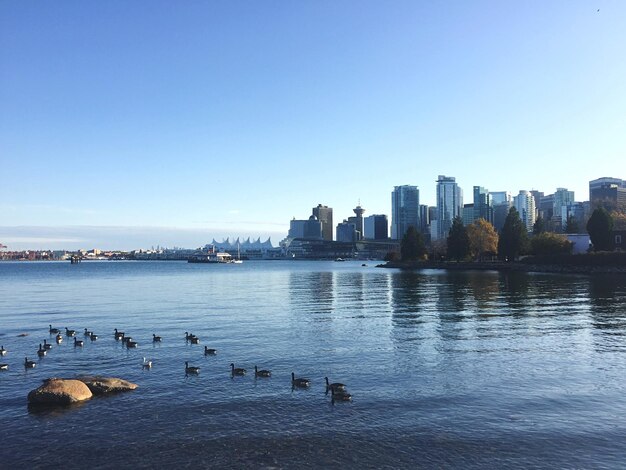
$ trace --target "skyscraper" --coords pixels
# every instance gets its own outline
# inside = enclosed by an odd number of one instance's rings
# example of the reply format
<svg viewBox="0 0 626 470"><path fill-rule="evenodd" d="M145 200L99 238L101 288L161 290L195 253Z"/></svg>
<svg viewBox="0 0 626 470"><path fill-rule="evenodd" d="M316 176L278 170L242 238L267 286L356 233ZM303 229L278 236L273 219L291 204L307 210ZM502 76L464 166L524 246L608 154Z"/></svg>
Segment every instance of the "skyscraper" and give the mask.
<svg viewBox="0 0 626 470"><path fill-rule="evenodd" d="M534 201L535 201L534 196L528 191L524 190L520 190L518 195L514 197L514 205L518 212L523 224L525 225L528 232L532 232L536 217L536 213Z"/></svg>
<svg viewBox="0 0 626 470"><path fill-rule="evenodd" d="M388 219L386 215L375 214L364 218L364 238L370 240L386 240L388 237Z"/></svg>
<svg viewBox="0 0 626 470"><path fill-rule="evenodd" d="M404 185L402 186L395 186L392 195L392 214L391 237L393 239L399 240L403 238L409 226L413 226L419 230L419 191L417 186Z"/></svg>
<svg viewBox="0 0 626 470"><path fill-rule="evenodd" d="M482 218L493 224L493 209L491 196L488 190L479 186L473 186L473 217L474 221Z"/></svg>
<svg viewBox="0 0 626 470"><path fill-rule="evenodd" d="M324 240L329 241L333 241L333 211L330 207L320 204L312 209L312 215L316 217L321 224L322 228L322 236Z"/></svg>
<svg viewBox="0 0 626 470"><path fill-rule="evenodd" d="M455 177L448 177L440 174L438 177L436 190L437 194L437 220L436 234L436 239L442 239L447 237L452 224L453 219L458 216L462 216L463 204L462 190L456 183Z"/></svg>

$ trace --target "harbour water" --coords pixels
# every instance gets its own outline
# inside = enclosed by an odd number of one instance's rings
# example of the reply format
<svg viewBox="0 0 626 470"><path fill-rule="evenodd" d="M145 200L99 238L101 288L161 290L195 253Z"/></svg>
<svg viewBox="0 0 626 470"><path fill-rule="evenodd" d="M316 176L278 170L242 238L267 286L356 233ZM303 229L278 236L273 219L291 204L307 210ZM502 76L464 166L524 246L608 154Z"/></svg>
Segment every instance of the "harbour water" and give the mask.
<svg viewBox="0 0 626 470"><path fill-rule="evenodd" d="M623 468L626 461L626 276L592 276L483 272L403 271L361 266L361 262L257 261L234 265L206 265L166 262L0 263L0 343L10 352L0 359L10 370L0 372L0 468L112 468L116 467L315 468L330 465L360 468ZM48 377L71 377L81 374L113 375L138 383L136 391L92 400L78 406L51 410L28 408L26 395ZM48 325L95 331L100 338L77 349L67 339L39 360L35 350L48 334ZM354 401L333 404L324 387L324 377L347 384ZM116 327L139 341L138 349L125 349L112 335ZM309 390L292 390L290 372L312 380ZM254 378L254 365L272 370L272 378ZM185 376L184 361L202 368L198 376ZM230 376L230 363L249 370L243 378ZM200 337L199 346L184 341L187 330ZM39 362L33 370L22 367L25 355ZM141 368L143 356L154 361L151 371ZM203 356L204 345L219 350L215 356ZM152 343L152 333L163 336L162 343Z"/></svg>

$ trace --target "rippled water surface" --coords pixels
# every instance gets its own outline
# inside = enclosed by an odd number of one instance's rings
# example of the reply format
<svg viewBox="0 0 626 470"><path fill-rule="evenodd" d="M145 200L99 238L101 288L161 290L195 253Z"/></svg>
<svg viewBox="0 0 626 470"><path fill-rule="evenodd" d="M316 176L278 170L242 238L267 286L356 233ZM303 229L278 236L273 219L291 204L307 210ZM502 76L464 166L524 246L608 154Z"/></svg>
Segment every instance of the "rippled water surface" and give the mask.
<svg viewBox="0 0 626 470"><path fill-rule="evenodd" d="M247 262L241 265L205 265L164 262L0 263L0 343L10 352L0 359L10 370L0 372L0 468L65 467L111 467L314 468L330 465L366 468L624 468L626 458L626 278L485 272L398 272L356 262ZM79 374L117 375L139 384L134 392L90 400L80 406L57 410L29 409L25 396L47 377L72 377ZM78 349L67 339L39 360L35 352L44 338L51 341L47 326L95 330L100 338ZM347 384L354 401L333 404L324 387L324 377ZM140 343L136 350L128 350L113 338L114 327L124 331ZM308 390L291 390L291 371L313 381ZM254 365L272 370L272 378L254 378ZM230 377L230 362L249 371L245 377ZM199 376L185 376L185 361L202 368ZM186 330L200 336L199 346L185 342ZM39 362L35 369L23 369L25 355ZM141 368L143 356L154 361L151 371ZM219 350L216 356L203 356L204 345ZM163 343L152 344L152 333L163 336Z"/></svg>

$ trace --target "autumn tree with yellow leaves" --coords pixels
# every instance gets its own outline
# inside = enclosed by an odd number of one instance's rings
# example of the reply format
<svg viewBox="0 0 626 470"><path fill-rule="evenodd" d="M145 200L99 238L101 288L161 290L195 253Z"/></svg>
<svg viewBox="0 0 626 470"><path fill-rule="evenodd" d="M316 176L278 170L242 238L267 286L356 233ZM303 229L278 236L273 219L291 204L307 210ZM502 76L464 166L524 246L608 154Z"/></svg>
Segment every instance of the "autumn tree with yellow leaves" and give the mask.
<svg viewBox="0 0 626 470"><path fill-rule="evenodd" d="M471 224L466 227L470 242L470 248L472 256L480 261L482 261L486 255L493 255L497 253L498 243L498 235L493 225L483 218L479 218Z"/></svg>

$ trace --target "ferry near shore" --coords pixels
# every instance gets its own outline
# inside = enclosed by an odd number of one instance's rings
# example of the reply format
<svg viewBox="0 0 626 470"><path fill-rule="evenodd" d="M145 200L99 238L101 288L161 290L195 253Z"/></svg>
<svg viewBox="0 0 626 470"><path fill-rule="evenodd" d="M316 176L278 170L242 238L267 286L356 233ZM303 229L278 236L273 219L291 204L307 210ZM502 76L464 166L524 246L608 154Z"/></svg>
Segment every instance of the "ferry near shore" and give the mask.
<svg viewBox="0 0 626 470"><path fill-rule="evenodd" d="M238 258L236 259L232 257L232 255L226 252L221 252L217 251L214 247L211 247L207 250L202 250L195 253L188 258L188 263L205 263L228 264L240 264L243 262Z"/></svg>

